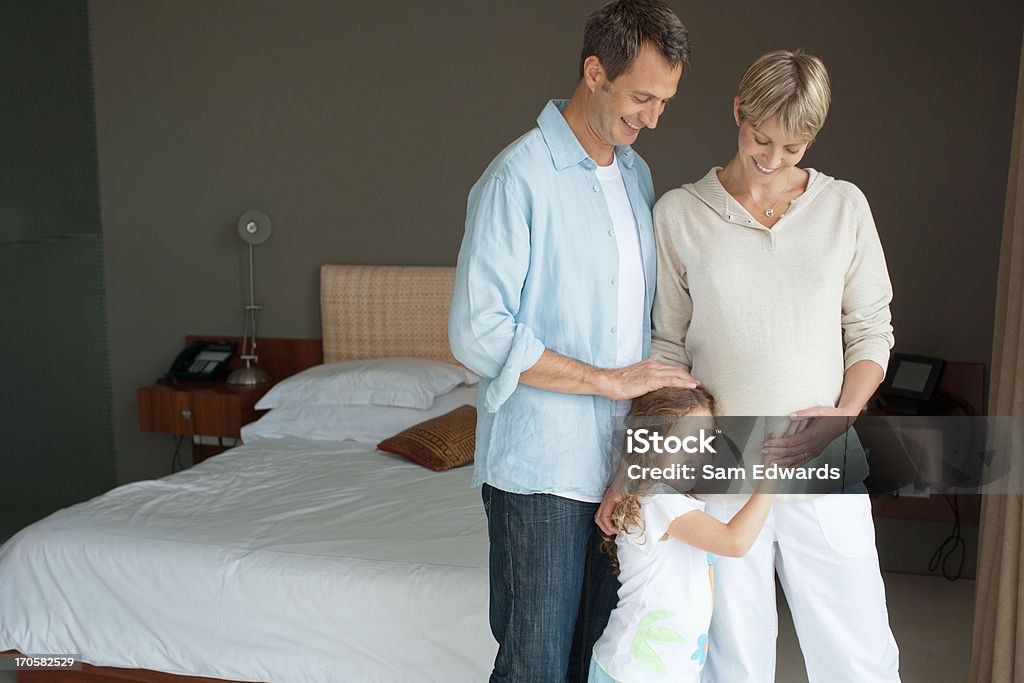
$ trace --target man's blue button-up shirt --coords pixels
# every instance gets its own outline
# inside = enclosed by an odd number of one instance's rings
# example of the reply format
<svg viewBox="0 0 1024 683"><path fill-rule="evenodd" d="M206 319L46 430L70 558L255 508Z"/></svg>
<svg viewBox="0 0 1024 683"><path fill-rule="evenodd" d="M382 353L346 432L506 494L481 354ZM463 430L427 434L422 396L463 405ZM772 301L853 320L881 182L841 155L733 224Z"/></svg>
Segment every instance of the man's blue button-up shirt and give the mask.
<svg viewBox="0 0 1024 683"><path fill-rule="evenodd" d="M560 112L567 102L553 100L541 111L536 127L505 148L491 163L469 193L466 228L459 256L449 322L449 336L454 356L480 376L474 484L484 483L513 493L564 492L600 497L610 476L614 402L603 397L550 392L520 384L519 375L537 362L545 348L596 367L608 368L616 366L618 248L615 234L594 162L585 151ZM652 216L654 190L648 165L628 146L615 150L639 232L646 285L643 339L643 356L649 355L651 306L656 278Z"/></svg>

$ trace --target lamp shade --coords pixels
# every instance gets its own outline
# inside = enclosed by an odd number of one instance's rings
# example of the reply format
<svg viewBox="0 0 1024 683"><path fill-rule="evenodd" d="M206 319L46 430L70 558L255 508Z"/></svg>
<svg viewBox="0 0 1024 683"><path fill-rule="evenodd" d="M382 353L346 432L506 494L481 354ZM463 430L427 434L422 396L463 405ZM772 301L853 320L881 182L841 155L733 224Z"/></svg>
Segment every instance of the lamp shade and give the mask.
<svg viewBox="0 0 1024 683"><path fill-rule="evenodd" d="M264 243L269 237L272 231L272 226L270 218L266 213L256 210L251 210L246 212L240 217L238 225L238 232L241 238L247 243L253 245L258 245Z"/></svg>

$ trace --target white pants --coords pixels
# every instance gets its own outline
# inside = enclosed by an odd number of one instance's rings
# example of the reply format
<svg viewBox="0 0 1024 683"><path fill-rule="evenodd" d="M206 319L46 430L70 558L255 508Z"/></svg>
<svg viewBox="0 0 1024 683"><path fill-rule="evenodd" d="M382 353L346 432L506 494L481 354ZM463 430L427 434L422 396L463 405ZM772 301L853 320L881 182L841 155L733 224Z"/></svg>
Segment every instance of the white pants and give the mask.
<svg viewBox="0 0 1024 683"><path fill-rule="evenodd" d="M715 604L709 637L708 658L701 683L768 683L774 680L778 626L774 574L778 575L792 613L810 683L899 683L898 650L889 625L884 592L876 551L869 499L866 494L834 494L807 500L775 503L761 534L748 554L741 558L714 557ZM729 521L744 502L707 498L706 511L722 521Z"/></svg>

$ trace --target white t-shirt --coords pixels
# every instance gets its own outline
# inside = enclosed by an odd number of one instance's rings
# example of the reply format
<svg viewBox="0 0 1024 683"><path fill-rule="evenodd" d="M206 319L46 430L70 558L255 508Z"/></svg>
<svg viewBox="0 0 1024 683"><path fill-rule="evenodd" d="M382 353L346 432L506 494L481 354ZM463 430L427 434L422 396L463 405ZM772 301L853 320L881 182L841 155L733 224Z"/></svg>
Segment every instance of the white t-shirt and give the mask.
<svg viewBox="0 0 1024 683"><path fill-rule="evenodd" d="M618 292L617 323L617 346L616 366L621 367L642 361L643 327L646 286L637 225L615 155L610 165L596 168L595 173L601 184L612 222L618 249L618 271L614 284Z"/></svg>
<svg viewBox="0 0 1024 683"><path fill-rule="evenodd" d="M616 329L617 348L616 359L616 368L642 361L643 349L643 327L646 284L637 225L615 155L610 166L597 166L595 173L602 187L615 234L618 250L618 271L613 280L618 295ZM587 502L600 502L600 498L586 497L574 492L556 491L554 495ZM628 412L630 401L618 401L616 405L616 415L623 416Z"/></svg>
<svg viewBox="0 0 1024 683"><path fill-rule="evenodd" d="M631 683L665 682L688 683L696 680L707 656L707 641L713 602L713 572L712 555L672 537L662 539L672 521L691 511L704 509L704 502L681 494L654 494L639 498L645 529L633 528L615 537L620 568L618 602L601 637L595 645L593 655L601 667L615 680Z"/></svg>

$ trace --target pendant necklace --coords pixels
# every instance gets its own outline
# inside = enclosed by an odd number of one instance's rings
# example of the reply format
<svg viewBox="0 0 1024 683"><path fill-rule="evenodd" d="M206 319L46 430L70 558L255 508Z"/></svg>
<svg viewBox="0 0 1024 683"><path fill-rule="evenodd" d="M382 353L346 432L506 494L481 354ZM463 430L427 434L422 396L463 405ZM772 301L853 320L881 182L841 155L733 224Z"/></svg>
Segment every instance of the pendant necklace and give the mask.
<svg viewBox="0 0 1024 683"><path fill-rule="evenodd" d="M771 207L766 210L762 209L760 205L755 201L751 195L745 192L742 193L750 199L759 210L763 211L764 217L772 218L775 214L775 209L788 191L789 187L789 182L792 168L787 173L787 179L785 188L776 201ZM781 216L785 216L784 212Z"/></svg>

